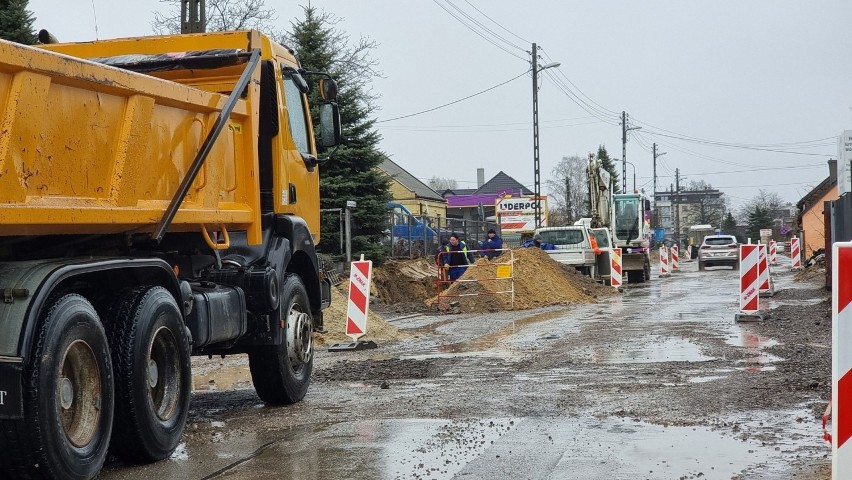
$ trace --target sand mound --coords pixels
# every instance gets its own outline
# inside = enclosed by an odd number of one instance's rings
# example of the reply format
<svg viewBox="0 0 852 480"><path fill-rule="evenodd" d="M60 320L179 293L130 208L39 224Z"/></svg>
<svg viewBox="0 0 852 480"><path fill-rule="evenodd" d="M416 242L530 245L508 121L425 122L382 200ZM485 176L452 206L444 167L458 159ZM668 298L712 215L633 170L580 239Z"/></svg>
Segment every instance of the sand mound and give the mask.
<svg viewBox="0 0 852 480"><path fill-rule="evenodd" d="M409 302L413 300L422 301L435 295L436 291L436 282L437 268L433 262L426 258L420 258L413 260L392 260L378 267L374 268L372 280L373 294L379 300L388 305Z"/></svg>
<svg viewBox="0 0 852 480"><path fill-rule="evenodd" d="M492 260L484 258L478 259L475 265L468 268L463 276L440 296L429 299L426 303L444 311L454 306L461 312L492 312L511 309L520 310L552 305L559 305L579 303L595 303L598 296L612 294L614 290L601 285L580 273L575 269L556 262L544 251L534 248L519 248L513 250L514 258L514 304L510 293L497 293L511 291L511 280L498 278L498 270L513 262L508 252Z"/></svg>
<svg viewBox="0 0 852 480"><path fill-rule="evenodd" d="M337 287L333 287L331 292L332 296L331 305L324 312L324 326L328 333L323 334L315 334L315 344L320 345L325 345L340 342L350 341L352 339L344 334L348 301L348 280ZM368 317L366 335L361 339L366 340L396 340L407 336L386 322L382 317L370 311Z"/></svg>

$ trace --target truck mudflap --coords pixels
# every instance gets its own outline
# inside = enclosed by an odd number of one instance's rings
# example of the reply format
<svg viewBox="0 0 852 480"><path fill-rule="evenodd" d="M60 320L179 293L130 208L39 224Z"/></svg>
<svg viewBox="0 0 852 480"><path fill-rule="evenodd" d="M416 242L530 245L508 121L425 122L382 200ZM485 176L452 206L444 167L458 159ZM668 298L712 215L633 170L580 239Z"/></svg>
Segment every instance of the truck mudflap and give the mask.
<svg viewBox="0 0 852 480"><path fill-rule="evenodd" d="M18 419L23 418L23 399L22 386L23 364L22 359L17 357L0 357L0 419Z"/></svg>
<svg viewBox="0 0 852 480"><path fill-rule="evenodd" d="M645 254L639 253L633 253L629 254L622 254L622 271L643 270L645 267Z"/></svg>

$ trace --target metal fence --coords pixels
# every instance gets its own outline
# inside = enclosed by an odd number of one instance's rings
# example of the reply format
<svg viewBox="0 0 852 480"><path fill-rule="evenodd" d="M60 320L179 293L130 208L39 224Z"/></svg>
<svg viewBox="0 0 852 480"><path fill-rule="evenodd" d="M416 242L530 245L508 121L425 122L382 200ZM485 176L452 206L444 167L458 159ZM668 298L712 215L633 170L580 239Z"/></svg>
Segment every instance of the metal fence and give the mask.
<svg viewBox="0 0 852 480"><path fill-rule="evenodd" d="M440 249L443 242L447 242L452 233L456 233L461 240L465 241L469 249L477 249L482 241L486 240L488 230L493 229L499 233L499 225L494 222L466 220L449 218L411 215L391 212L387 217L386 234L382 242L389 250L389 257L394 258L413 258L434 256Z"/></svg>

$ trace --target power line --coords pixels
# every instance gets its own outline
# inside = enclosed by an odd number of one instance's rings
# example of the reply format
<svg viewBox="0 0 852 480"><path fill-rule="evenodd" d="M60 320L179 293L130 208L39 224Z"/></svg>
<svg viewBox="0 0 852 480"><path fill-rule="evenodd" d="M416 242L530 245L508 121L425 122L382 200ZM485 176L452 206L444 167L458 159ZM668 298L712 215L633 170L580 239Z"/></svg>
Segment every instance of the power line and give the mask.
<svg viewBox="0 0 852 480"><path fill-rule="evenodd" d="M401 125L387 126L383 128L395 128L401 127L410 128L457 128L480 127L494 127L520 125L529 125L529 122L510 122L506 123L480 124L450 125ZM557 119L541 120L540 123L553 123L567 121L584 120L586 119L597 118L592 116L582 116L580 117L573 117Z"/></svg>
<svg viewBox="0 0 852 480"><path fill-rule="evenodd" d="M460 18L437 0L433 0L433 2L464 26L485 40L506 53L525 62L529 61L525 58L520 56L500 45L490 38L489 38L473 27Z"/></svg>
<svg viewBox="0 0 852 480"><path fill-rule="evenodd" d="M525 131L530 131L532 126L521 128L507 128L485 129L465 129L465 127L447 128L413 127L402 128L391 125L383 126L376 127L386 131L398 131L403 132L407 131L418 132L432 132L455 133L485 133L502 132ZM559 125L541 126L540 129L557 129L574 127L602 123L598 120L593 121Z"/></svg>
<svg viewBox="0 0 852 480"><path fill-rule="evenodd" d="M486 89L451 102L428 109L410 114L383 120L378 120L374 123L383 123L411 117L430 112L446 107L477 96L509 83L527 74L530 71L528 70L519 75L501 83L493 86Z"/></svg>
<svg viewBox="0 0 852 480"><path fill-rule="evenodd" d="M561 76L578 92L584 97L588 99L591 103L595 105L597 108L588 105L592 108L598 110L601 114L605 116L609 116L616 119L620 116L619 112L614 111L606 108L601 105L589 96L584 93L577 85L572 82L564 72L560 69L558 71ZM549 56L545 50L544 55L548 60L548 61L552 61ZM583 101L583 103L589 104L587 102Z"/></svg>
<svg viewBox="0 0 852 480"><path fill-rule="evenodd" d="M461 8L454 4L449 0L445 0L445 2L466 18L478 26L483 30L495 38L503 42L503 43L524 53L529 53L525 49L513 43L502 36L496 33L471 16Z"/></svg>
<svg viewBox="0 0 852 480"><path fill-rule="evenodd" d="M471 7L500 28L526 44L531 44L531 42L517 35L511 31L504 27L499 23L494 20L475 6L469 1L465 0L465 2Z"/></svg>
<svg viewBox="0 0 852 480"><path fill-rule="evenodd" d="M799 152L770 148L755 147L743 145L731 144L707 140L693 139L686 137L665 134L651 130L645 130L647 134L658 136L707 145L729 148L763 151L778 153L809 156L830 157L833 155L803 152Z"/></svg>

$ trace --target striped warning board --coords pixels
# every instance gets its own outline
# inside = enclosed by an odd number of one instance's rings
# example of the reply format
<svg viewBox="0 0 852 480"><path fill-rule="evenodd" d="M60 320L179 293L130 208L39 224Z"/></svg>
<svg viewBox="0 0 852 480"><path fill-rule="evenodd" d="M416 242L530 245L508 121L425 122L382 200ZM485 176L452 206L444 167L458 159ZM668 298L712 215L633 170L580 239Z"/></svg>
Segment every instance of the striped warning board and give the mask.
<svg viewBox="0 0 852 480"><path fill-rule="evenodd" d="M740 245L740 311L744 313L753 313L759 311L759 250L758 245Z"/></svg>
<svg viewBox="0 0 852 480"><path fill-rule="evenodd" d="M622 286L622 252L621 248L612 248L610 256L611 263L610 274L610 283L612 287L618 288Z"/></svg>
<svg viewBox="0 0 852 480"><path fill-rule="evenodd" d="M832 433L832 478L838 480L852 477L852 412L852 347L852 284L852 242L838 242L833 245L832 280L832 405L833 412Z"/></svg>
<svg viewBox="0 0 852 480"><path fill-rule="evenodd" d="M659 250L660 258L660 277L666 277L670 276L669 269L669 260L668 249L665 245L661 245Z"/></svg>
<svg viewBox="0 0 852 480"><path fill-rule="evenodd" d="M345 334L351 337L355 341L366 333L367 325L367 318L369 306L370 283L371 279L372 262L368 260L361 260L351 262L350 281Z"/></svg>
<svg viewBox="0 0 852 480"><path fill-rule="evenodd" d="M777 265L777 244L775 240L771 240L769 243L769 263L773 266Z"/></svg>
<svg viewBox="0 0 852 480"><path fill-rule="evenodd" d="M678 245L673 245L671 248L671 268L672 272L679 271L679 249Z"/></svg>
<svg viewBox="0 0 852 480"><path fill-rule="evenodd" d="M767 245L763 244L758 244L758 254L759 252L758 270L759 295L766 296L771 296L774 294L774 290L770 276L769 266L767 252Z"/></svg>
<svg viewBox="0 0 852 480"><path fill-rule="evenodd" d="M790 255L793 269L802 269L801 256L800 239L797 237L792 237L790 244Z"/></svg>
<svg viewBox="0 0 852 480"><path fill-rule="evenodd" d="M692 260L692 245L688 245L686 251L686 256L684 260L686 262L691 262Z"/></svg>

